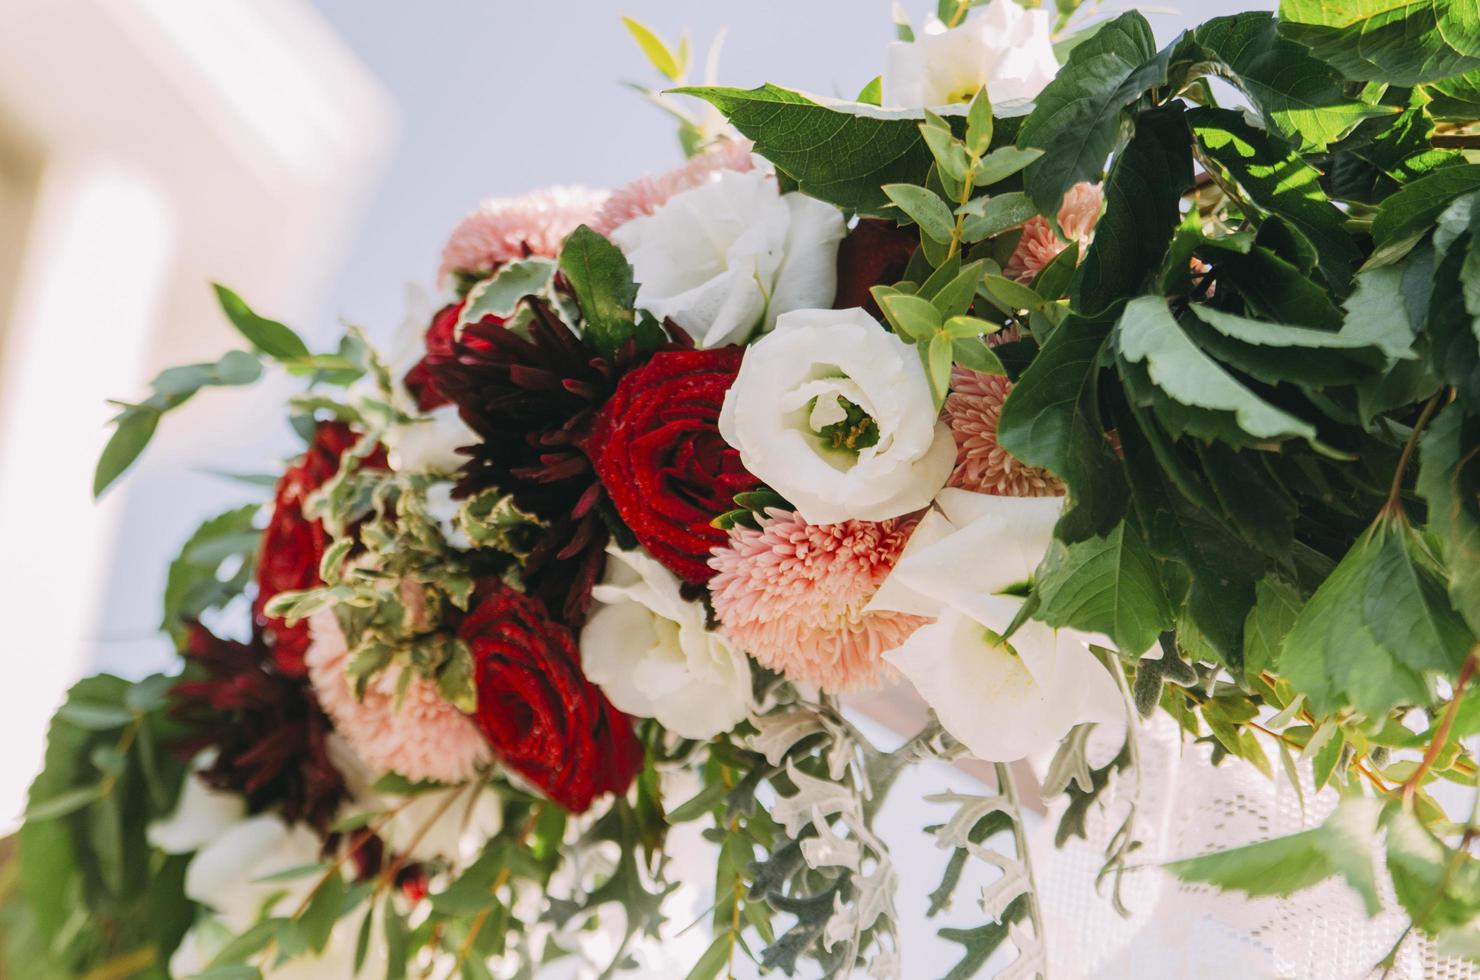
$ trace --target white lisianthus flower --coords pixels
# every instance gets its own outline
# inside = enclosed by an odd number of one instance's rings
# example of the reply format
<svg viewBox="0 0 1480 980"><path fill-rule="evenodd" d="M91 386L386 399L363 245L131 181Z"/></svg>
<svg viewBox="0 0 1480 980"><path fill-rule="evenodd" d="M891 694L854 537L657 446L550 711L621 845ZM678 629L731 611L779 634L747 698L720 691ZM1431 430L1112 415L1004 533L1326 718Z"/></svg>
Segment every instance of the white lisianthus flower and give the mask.
<svg viewBox="0 0 1480 980"><path fill-rule="evenodd" d="M1075 724L1090 722L1116 723L1124 718L1124 707L1115 680L1088 649L1090 642L1109 646L1108 639L1027 620L1006 641L1002 637L1023 606L1022 593L1052 541L1053 528L1062 507L1062 498L994 496L947 488L918 527L902 557L869 607L937 616L936 622L919 629L900 647L884 656L910 680L946 730L980 759L1002 763L1022 758L1058 742Z"/></svg>
<svg viewBox="0 0 1480 980"><path fill-rule="evenodd" d="M173 812L170 816L151 822L146 829L147 840L152 846L170 854L187 854L200 849L246 816L246 801L238 794L214 789L208 786L192 773L186 777ZM201 760L197 760L195 768L202 768Z"/></svg>
<svg viewBox="0 0 1480 980"><path fill-rule="evenodd" d="M1044 10L1026 10L1011 0L995 0L955 28L948 29L933 17L914 42L894 42L889 45L883 81L884 105L894 108L938 107L970 101L983 86L995 105L1034 99L1060 68L1052 50L1050 15Z"/></svg>
<svg viewBox="0 0 1480 980"><path fill-rule="evenodd" d="M775 178L760 170L720 172L712 181L674 195L650 215L629 220L612 232L612 238L631 262L639 285L636 304L660 319L670 317L704 348L743 342L754 332L771 328L779 315L795 309L830 306L836 291L836 260L838 245L846 231L842 213L833 206L798 193L780 194Z"/></svg>
<svg viewBox="0 0 1480 980"><path fill-rule="evenodd" d="M956 445L948 427L940 423L929 383L916 349L882 327L862 309L843 310L801 310L782 315L774 332L747 349L735 382L726 395L718 424L723 437L740 452L745 468L785 497L809 524L831 524L850 519L880 521L925 508L947 480L955 462Z"/></svg>
<svg viewBox="0 0 1480 980"><path fill-rule="evenodd" d="M657 562L642 553L609 546L606 579L593 589L593 598L603 605L590 617L580 636L581 665L587 677L599 686L616 707L631 716L656 718L664 727L685 738L708 739L731 729L750 714L752 685L748 659L707 626L704 607L681 596L679 579Z"/></svg>

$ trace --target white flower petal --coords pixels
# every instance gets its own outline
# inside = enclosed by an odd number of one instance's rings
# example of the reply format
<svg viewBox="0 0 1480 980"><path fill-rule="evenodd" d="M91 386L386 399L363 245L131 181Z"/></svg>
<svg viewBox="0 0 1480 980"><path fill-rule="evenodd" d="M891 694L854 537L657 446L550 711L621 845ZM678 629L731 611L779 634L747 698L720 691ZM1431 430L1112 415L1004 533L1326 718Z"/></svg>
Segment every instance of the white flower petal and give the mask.
<svg viewBox="0 0 1480 980"><path fill-rule="evenodd" d="M883 93L887 107L938 107L967 101L984 85L995 107L1034 98L1059 70L1052 46L1052 27L1046 10L1025 10L1011 0L994 0L954 29L946 29L935 20L912 42L896 42L889 45L883 79Z"/></svg>
<svg viewBox="0 0 1480 980"><path fill-rule="evenodd" d="M390 427L385 437L392 467L398 472L450 475L457 472L467 458L456 450L479 443L479 438L462 420L456 406L448 405L435 409L419 419Z"/></svg>
<svg viewBox="0 0 1480 980"><path fill-rule="evenodd" d="M194 773L186 777L174 811L169 817L150 823L145 834L151 845L170 854L182 854L196 851L246 816L245 800L237 794L207 787Z"/></svg>
<svg viewBox="0 0 1480 980"><path fill-rule="evenodd" d="M241 821L228 828L195 854L186 871L184 890L190 898L212 908L227 927L237 932L243 931L254 923L262 904L274 894L282 894L286 903L298 901L313 884L312 876L277 882L261 882L264 877L318 861L321 844L316 834L302 826L290 827L275 815L265 814Z"/></svg>

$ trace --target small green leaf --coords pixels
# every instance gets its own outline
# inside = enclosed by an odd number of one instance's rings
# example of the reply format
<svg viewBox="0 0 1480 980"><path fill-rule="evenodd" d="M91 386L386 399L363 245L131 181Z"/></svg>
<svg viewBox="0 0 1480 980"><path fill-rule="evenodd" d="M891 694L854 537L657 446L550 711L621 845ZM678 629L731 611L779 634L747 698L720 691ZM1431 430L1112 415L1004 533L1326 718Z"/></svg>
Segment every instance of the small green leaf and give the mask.
<svg viewBox="0 0 1480 980"><path fill-rule="evenodd" d="M97 784L72 789L38 802L34 802L27 808L24 818L27 822L36 822L54 819L74 813L101 799L103 786Z"/></svg>
<svg viewBox="0 0 1480 980"><path fill-rule="evenodd" d="M720 974L727 964L731 951L734 947L734 938L727 932L716 937L686 976L684 980L712 980Z"/></svg>
<svg viewBox="0 0 1480 980"><path fill-rule="evenodd" d="M972 199L957 212L966 216L962 231L963 240L967 242L977 242L1022 225L1037 214L1037 209L1024 193L1015 191Z"/></svg>
<svg viewBox="0 0 1480 980"><path fill-rule="evenodd" d="M213 285L219 304L231 322L242 335L259 350L279 361L286 361L309 356L310 351L301 338L284 324L259 316L235 292L220 284Z"/></svg>
<svg viewBox="0 0 1480 980"><path fill-rule="evenodd" d="M860 91L856 99L859 103L867 105L878 106L882 104L882 76L874 76Z"/></svg>
<svg viewBox="0 0 1480 980"><path fill-rule="evenodd" d="M549 288L557 267L555 261L536 256L505 264L491 277L476 284L470 289L458 323L459 329L490 316L505 318L512 316L521 300L526 296L539 295Z"/></svg>
<svg viewBox="0 0 1480 980"><path fill-rule="evenodd" d="M955 362L973 370L992 375L1005 376L1008 372L995 353L982 341L969 338L955 338L952 344L953 357Z"/></svg>
<svg viewBox="0 0 1480 980"><path fill-rule="evenodd" d="M940 312L944 318L960 318L970 307L975 297L977 288L982 281L986 262L979 260L961 267L958 273L930 296L930 301ZM991 328L989 324L987 329L977 333L988 332Z"/></svg>
<svg viewBox="0 0 1480 980"><path fill-rule="evenodd" d="M617 246L586 225L581 225L564 241L558 266L575 293L585 319L585 337L603 357L613 361L628 340L635 339L640 350L652 350L662 341L661 331L654 327L648 330L635 316L633 306L637 292L631 266Z"/></svg>
<svg viewBox="0 0 1480 980"><path fill-rule="evenodd" d="M958 185L964 180L969 161L963 144L953 136L949 128L944 129L933 127L928 124L921 124L921 134L940 168Z"/></svg>
<svg viewBox="0 0 1480 980"><path fill-rule="evenodd" d="M671 80L677 82L682 80L685 68L681 61L653 31L631 17L622 16L622 22L649 60L657 70Z"/></svg>
<svg viewBox="0 0 1480 980"><path fill-rule="evenodd" d="M309 949L318 952L323 950L336 923L344 910L347 889L343 875L336 869L324 876L303 913L298 919Z"/></svg>
<svg viewBox="0 0 1480 980"><path fill-rule="evenodd" d="M987 88L983 86L972 99L967 112L966 146L973 155L980 156L986 153L991 144L994 130L993 111Z"/></svg>
<svg viewBox="0 0 1480 980"><path fill-rule="evenodd" d="M158 409L142 405L129 407L118 417L116 429L106 445L95 470L93 485L93 496L98 497L128 469L146 447L156 428L161 414Z"/></svg>
<svg viewBox="0 0 1480 980"><path fill-rule="evenodd" d="M883 191L896 206L919 225L923 233L935 241L944 244L950 242L954 227L954 221L950 207L937 195L924 187L908 184L890 184L882 186Z"/></svg>
<svg viewBox="0 0 1480 980"><path fill-rule="evenodd" d="M988 294L1002 303L1010 310L1040 310L1046 305L1046 300L1028 286L998 275L987 275L984 280L984 288Z"/></svg>
<svg viewBox="0 0 1480 980"><path fill-rule="evenodd" d="M925 341L932 337L943 324L942 314L930 301L909 294L895 294L881 298L880 304L886 318L897 333L911 341Z"/></svg>
<svg viewBox="0 0 1480 980"><path fill-rule="evenodd" d="M928 374L937 407L943 403L949 390L950 377L953 360L953 347L951 339L942 332L938 332L928 341L927 360Z"/></svg>
<svg viewBox="0 0 1480 980"><path fill-rule="evenodd" d="M1043 156L1043 151L1036 148L1021 148L1013 146L1003 146L989 153L982 158L974 172L973 184L978 187L986 187L996 184L1017 173Z"/></svg>
<svg viewBox="0 0 1480 980"><path fill-rule="evenodd" d="M134 718L134 714L127 708L119 705L75 700L70 700L57 711L58 716L70 723L89 731L107 731L120 728L130 723Z"/></svg>

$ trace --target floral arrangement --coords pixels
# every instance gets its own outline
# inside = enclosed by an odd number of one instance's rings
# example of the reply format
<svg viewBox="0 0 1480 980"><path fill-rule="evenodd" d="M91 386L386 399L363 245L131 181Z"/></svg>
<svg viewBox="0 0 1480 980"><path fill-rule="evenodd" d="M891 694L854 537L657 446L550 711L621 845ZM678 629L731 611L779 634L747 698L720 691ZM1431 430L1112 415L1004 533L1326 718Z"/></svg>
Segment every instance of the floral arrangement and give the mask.
<svg viewBox="0 0 1480 980"><path fill-rule="evenodd" d="M56 715L5 886L4 946L16 976L522 977L554 968L710 979L750 958L764 971L902 976L898 876L873 818L901 770L922 760L972 757L995 766L996 788L952 797L933 834L950 859L929 909L945 908L969 863L992 868L977 928L942 930L962 951L951 975L1046 976L1045 936L1012 761L1043 760L1062 840L1082 832L1107 786L1135 777L1140 720L1162 712L1222 761L1341 796L1329 819L1305 832L1175 863L1173 873L1250 895L1289 894L1339 875L1375 910L1396 901L1419 933L1461 956L1480 956L1478 826L1435 800L1435 781L1475 784L1480 716L1480 171L1480 27L1473 4L1282 1L1280 12L1217 17L1158 48L1142 15L946 0L918 35L902 20L877 77L846 104L787 90L686 84L689 49L627 24L670 88L647 95L679 116L684 163L608 192L560 187L483 203L451 232L437 275L444 302L382 354L355 328L327 353L216 287L246 349L160 373L145 400L122 404L94 488L100 494L138 457L160 419L205 386L243 386L276 369L303 379L288 413L305 446L258 501L207 520L170 567L162 624L182 655L176 675L82 680ZM674 853L685 832L714 866L701 955L678 965L654 960L696 859ZM848 695L886 687L919 695L931 721L892 752L871 745L843 709ZM1116 901L1140 840L1133 810L1105 856L1106 901ZM1115 735L1108 762L1087 751L1091 728Z"/></svg>

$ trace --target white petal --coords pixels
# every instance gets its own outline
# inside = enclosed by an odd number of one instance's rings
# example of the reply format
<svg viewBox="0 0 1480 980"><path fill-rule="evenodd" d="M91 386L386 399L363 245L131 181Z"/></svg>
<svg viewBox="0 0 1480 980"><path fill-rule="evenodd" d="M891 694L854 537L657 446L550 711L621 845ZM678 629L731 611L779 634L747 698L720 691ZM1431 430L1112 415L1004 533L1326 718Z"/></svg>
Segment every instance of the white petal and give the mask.
<svg viewBox="0 0 1480 980"><path fill-rule="evenodd" d="M260 815L242 821L225 830L196 854L186 871L184 892L191 898L214 909L221 920L231 929L241 932L253 924L263 902L275 893L285 893L285 902L297 901L313 884L312 876L281 882L261 882L260 878L317 861L320 850L319 840L313 832L301 826L290 828L276 815Z"/></svg>
<svg viewBox="0 0 1480 980"><path fill-rule="evenodd" d="M462 420L456 406L448 405L436 409L417 420L392 427L386 434L392 465L398 472L451 475L456 472L467 459L457 449L477 444L481 440Z"/></svg>
<svg viewBox="0 0 1480 980"><path fill-rule="evenodd" d="M146 833L150 845L171 854L189 853L197 850L246 816L245 800L237 794L213 789L207 786L193 773L186 777L174 811L170 816L150 823Z"/></svg>

